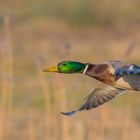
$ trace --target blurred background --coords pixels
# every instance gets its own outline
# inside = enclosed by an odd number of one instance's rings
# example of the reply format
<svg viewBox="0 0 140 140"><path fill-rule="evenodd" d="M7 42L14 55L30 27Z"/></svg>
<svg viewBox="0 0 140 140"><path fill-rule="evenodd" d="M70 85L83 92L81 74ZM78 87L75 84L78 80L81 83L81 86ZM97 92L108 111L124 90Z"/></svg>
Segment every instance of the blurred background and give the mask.
<svg viewBox="0 0 140 140"><path fill-rule="evenodd" d="M127 140L140 140L140 94L132 92L123 95L108 103L94 110L81 112L74 116L70 117L66 117L60 114L61 111L69 111L80 106L84 99L90 92L94 88L102 84L95 80L78 74L70 75L43 73L42 69L56 64L61 61L68 60L73 60L82 62L99 63L109 60L117 59L126 61L140 65L140 0L134 0L66 0L0 0L0 140L75 140Z"/></svg>

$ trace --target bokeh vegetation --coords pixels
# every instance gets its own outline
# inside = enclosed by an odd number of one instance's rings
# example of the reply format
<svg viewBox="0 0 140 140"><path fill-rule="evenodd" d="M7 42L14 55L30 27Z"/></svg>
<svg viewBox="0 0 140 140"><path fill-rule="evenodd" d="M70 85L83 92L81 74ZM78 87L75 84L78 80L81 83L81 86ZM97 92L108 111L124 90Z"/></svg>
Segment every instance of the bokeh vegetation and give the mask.
<svg viewBox="0 0 140 140"><path fill-rule="evenodd" d="M69 140L73 139L80 140L114 140L118 139L125 140L140 140L140 114L139 110L140 106L140 95L133 92L118 97L113 101L95 110L81 112L72 117L65 117L60 114L61 111L68 111L79 106L83 100L93 88L100 86L100 83L88 77L76 74L74 75L53 74L43 73L42 69L56 64L60 61L67 60L72 60L84 62L98 63L109 60L116 59L127 61L138 64L140 64L140 55L139 57L140 45L139 37L140 31L140 9L139 11L140 4L139 0L103 0L105 1L97 0L92 1L76 0L67 1L63 0L15 0L9 1L1 0L0 3L0 90L0 140L23 140L27 139L32 140Z"/></svg>
<svg viewBox="0 0 140 140"><path fill-rule="evenodd" d="M90 25L96 24L101 25L108 25L108 26L112 25L138 23L140 22L139 8L140 4L139 0L127 1L129 0L104 0L106 1L98 0L91 0L93 1L87 0L88 1L82 0L73 0L69 1L61 0L46 0L48 1L42 0L23 0L25 1L20 0L4 1L5 0L1 1L0 9L1 13L0 16L3 16L5 9L11 9L13 15L17 23L18 22L22 22L27 20L31 20L34 18L46 18L51 17L65 20L71 23L83 25L87 24Z"/></svg>

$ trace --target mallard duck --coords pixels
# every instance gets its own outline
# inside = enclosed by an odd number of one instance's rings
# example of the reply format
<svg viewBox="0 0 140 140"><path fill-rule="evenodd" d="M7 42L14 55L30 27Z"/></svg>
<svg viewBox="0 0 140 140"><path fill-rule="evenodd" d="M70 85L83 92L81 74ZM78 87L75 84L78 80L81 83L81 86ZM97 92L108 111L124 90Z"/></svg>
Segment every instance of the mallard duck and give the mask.
<svg viewBox="0 0 140 140"><path fill-rule="evenodd" d="M114 61L109 61L99 64L95 64L85 63L70 61L65 61L61 62L56 66L42 70L45 72L55 72L67 74L80 73L91 77L104 83L106 85L102 87L95 88L85 100L83 104L77 109L69 112L61 112L62 114L67 115L72 115L79 111L85 110L89 110L93 108L95 108L111 100L117 96L120 95L128 90L132 90L139 91L140 89L140 66L133 64L128 63L116 60Z"/></svg>

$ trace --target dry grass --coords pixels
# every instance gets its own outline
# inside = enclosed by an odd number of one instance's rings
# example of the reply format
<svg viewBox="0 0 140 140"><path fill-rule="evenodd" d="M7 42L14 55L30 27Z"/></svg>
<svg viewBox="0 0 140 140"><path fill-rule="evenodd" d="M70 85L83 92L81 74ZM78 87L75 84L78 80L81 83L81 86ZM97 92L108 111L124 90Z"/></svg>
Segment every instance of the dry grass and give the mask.
<svg viewBox="0 0 140 140"><path fill-rule="evenodd" d="M41 18L36 17L25 22L14 21L13 26L9 21L5 20L0 28L0 85L1 89L0 108L0 120L1 124L0 129L0 140L23 140L27 139L32 140L68 140L72 139L81 140L93 140L91 139L100 140L133 140L131 139L140 140L140 131L140 115L139 110L140 104L139 102L140 94L126 94L119 97L115 100L97 109L90 111L86 111L79 113L75 116L71 117L66 117L60 114L61 111L67 111L79 106L84 98L86 97L92 88L99 86L100 83L90 78L80 75L66 75L42 73L42 69L56 64L60 61L67 60L72 60L95 63L101 62L112 59L121 59L135 63L140 64L139 56L140 46L139 38L140 30L139 26L132 25L131 28L126 27L106 28L98 26L90 27L77 27L57 19ZM113 1L107 1L106 6L110 4ZM68 5L74 5L70 1ZM101 8L103 6L99 0ZM103 10L103 13L99 13L100 15L104 14Z"/></svg>
<svg viewBox="0 0 140 140"><path fill-rule="evenodd" d="M4 17L4 25L5 35L6 43L3 54L1 60L2 58L1 67L2 78L1 89L1 108L2 112L1 117L1 125L0 138L1 140L5 139L9 139L10 125L10 123L8 117L11 117L12 111L12 104L11 99L12 101L13 84L13 42L12 38L11 23L11 18L9 14L6 14Z"/></svg>
<svg viewBox="0 0 140 140"><path fill-rule="evenodd" d="M34 139L76 139L83 140L87 138L99 140L106 139L114 140L119 138L123 140L128 139L139 139L139 114L136 110L139 106L139 95L136 94L132 95L124 95L98 109L87 112L82 112L71 118L62 116L59 111L65 111L79 106L83 99L98 83L90 78L78 75L63 75L42 73L42 68L53 65L62 60L74 60L86 62L99 62L112 59L127 59L127 61L139 63L138 55L139 47L138 37L139 29L138 27L128 31L122 31L116 34L116 31L95 28L82 30L80 29L76 29L66 24L52 21L37 22L36 20L27 24L14 27L14 39L16 37L14 49L14 83L13 102L13 112L14 112L10 135L12 139L23 139L27 138ZM31 101L30 106L27 107L24 99L24 95L27 90L26 85L28 85ZM136 38L135 47L131 54L129 51L129 59L126 55L126 52L129 48L132 38ZM29 108L27 116L25 112L27 108ZM133 30L138 31L133 35Z"/></svg>
<svg viewBox="0 0 140 140"><path fill-rule="evenodd" d="M129 25L133 23L137 24L140 22L140 18L139 14L140 10L139 8L140 4L139 0L127 1L129 0L103 0L105 1L99 0L85 0L87 1L81 0L72 0L68 1L62 0L46 0L48 1L42 0L27 0L21 1L23 0L16 1L18 0L9 1L5 1L1 0L0 3L0 12L1 12L0 16L3 16L4 12L6 8L10 8L12 11L14 17L14 21L18 23L22 23L28 20L32 20L34 18L38 18L51 17L59 19L65 20L70 23L73 23L79 25L97 25L112 26L116 26L120 25L124 26Z"/></svg>

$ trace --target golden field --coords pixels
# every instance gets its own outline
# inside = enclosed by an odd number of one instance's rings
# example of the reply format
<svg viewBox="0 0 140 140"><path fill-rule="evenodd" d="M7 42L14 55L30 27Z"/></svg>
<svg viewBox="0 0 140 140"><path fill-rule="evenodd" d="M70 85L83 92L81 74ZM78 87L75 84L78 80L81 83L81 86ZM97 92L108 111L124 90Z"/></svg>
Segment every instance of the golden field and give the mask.
<svg viewBox="0 0 140 140"><path fill-rule="evenodd" d="M91 90L101 84L95 80L80 74L68 75L47 73L43 73L42 69L56 64L61 61L68 60L72 60L84 62L97 63L109 60L117 59L127 61L133 63L140 64L140 32L139 1L136 0L132 2L124 0L120 1L107 0L103 1L88 1L86 2L77 0L67 1L62 0L50 1L45 2L44 0L27 1L15 0L7 2L0 0L0 11L0 97L0 140L87 140L139 140L140 138L140 101L140 94L137 92L129 92L102 106L96 109L81 112L71 117L67 117L60 114L61 111L68 111L74 109L80 105L85 97L89 94ZM119 8L118 13L114 8Z"/></svg>

